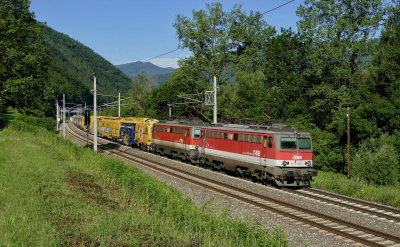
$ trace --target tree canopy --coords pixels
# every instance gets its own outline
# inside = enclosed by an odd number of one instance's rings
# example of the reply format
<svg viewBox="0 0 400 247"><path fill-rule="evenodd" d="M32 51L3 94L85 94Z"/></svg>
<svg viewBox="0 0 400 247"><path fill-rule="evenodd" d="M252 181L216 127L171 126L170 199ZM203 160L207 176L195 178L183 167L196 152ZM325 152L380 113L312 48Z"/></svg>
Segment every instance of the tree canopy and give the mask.
<svg viewBox="0 0 400 247"><path fill-rule="evenodd" d="M0 111L4 111L5 108L9 106L18 109L19 112L33 115L42 116L50 109L50 101L55 98L47 79L47 71L49 59L45 44L43 41L43 30L44 24L37 22L34 18L34 13L29 11L30 2L26 0L1 0L0 3Z"/></svg>
<svg viewBox="0 0 400 247"><path fill-rule="evenodd" d="M241 9L241 5L235 5L233 9L229 12L224 12L222 3L213 3L211 4L206 4L206 10L193 11L193 15L192 19L188 17L178 14L173 24L180 42L179 48L187 48L194 54L190 58L184 59L181 63L191 66L206 74L209 78L213 78L215 72L217 79L217 84L221 85L228 80L227 76L232 70L231 65L237 64L241 59L240 57L245 55L253 57L257 54L251 54L250 49L255 53L261 46L260 41L275 31L262 19L262 15L258 12L252 12L248 15Z"/></svg>

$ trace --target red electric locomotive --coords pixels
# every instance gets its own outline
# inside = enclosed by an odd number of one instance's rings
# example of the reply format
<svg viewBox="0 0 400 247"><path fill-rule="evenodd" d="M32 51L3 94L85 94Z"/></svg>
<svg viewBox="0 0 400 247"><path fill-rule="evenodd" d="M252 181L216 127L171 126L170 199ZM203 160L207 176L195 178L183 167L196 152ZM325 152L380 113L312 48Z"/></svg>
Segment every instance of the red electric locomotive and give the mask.
<svg viewBox="0 0 400 247"><path fill-rule="evenodd" d="M201 120L175 120L171 121L162 121L153 124L153 137L151 146L153 151L161 154L162 155L170 155L173 157L180 158L186 161L190 161L193 163L198 163L198 147L200 132L201 127L204 126Z"/></svg>
<svg viewBox="0 0 400 247"><path fill-rule="evenodd" d="M312 141L309 133L296 130L284 124L261 125L213 124L204 124L201 120L193 121L185 120L163 121L154 124L152 147L153 151L165 155L170 155L188 161L211 167L217 170L226 170L235 172L239 175L263 181L269 180L280 186L309 186L309 182L313 176L317 176L317 171L312 170L313 162Z"/></svg>
<svg viewBox="0 0 400 247"><path fill-rule="evenodd" d="M228 125L221 125L202 127L199 144L199 150L198 154L200 163L207 165L219 170L223 169L233 171L243 176L250 176L258 180L269 180L274 182L279 186L309 186L309 181L313 176L317 176L317 171L313 171L313 158L311 136L309 133L299 131L284 124L273 124L270 126L256 125L252 126L248 125L226 124Z"/></svg>

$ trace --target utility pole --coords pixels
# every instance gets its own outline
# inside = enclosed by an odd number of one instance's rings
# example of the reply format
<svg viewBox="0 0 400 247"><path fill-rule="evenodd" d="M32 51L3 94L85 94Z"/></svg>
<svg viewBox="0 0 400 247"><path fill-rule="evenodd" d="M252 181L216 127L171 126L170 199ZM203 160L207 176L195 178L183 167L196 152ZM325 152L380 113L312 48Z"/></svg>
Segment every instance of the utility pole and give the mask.
<svg viewBox="0 0 400 247"><path fill-rule="evenodd" d="M213 120L214 124L217 124L217 87L215 71L214 76L214 103L213 116Z"/></svg>
<svg viewBox="0 0 400 247"><path fill-rule="evenodd" d="M97 151L97 102L96 98L97 94L96 89L96 78L95 73L93 73L94 75L94 91L93 89L94 95L94 120L93 124L94 130L93 134L94 140L94 151Z"/></svg>
<svg viewBox="0 0 400 247"><path fill-rule="evenodd" d="M120 91L118 91L118 101L119 105L118 110L118 117L120 117Z"/></svg>
<svg viewBox="0 0 400 247"><path fill-rule="evenodd" d="M350 108L348 106L347 109L347 138L348 154L348 179L350 179L350 111L349 113Z"/></svg>
<svg viewBox="0 0 400 247"><path fill-rule="evenodd" d="M66 113L65 108L65 90L63 93L63 137L65 140L65 111Z"/></svg>

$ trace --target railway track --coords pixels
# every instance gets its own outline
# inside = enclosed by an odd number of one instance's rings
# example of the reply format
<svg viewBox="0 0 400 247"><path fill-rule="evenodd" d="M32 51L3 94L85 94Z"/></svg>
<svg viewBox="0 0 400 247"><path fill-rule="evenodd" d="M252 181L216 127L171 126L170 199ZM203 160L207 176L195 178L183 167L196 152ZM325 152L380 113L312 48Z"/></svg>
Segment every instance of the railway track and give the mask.
<svg viewBox="0 0 400 247"><path fill-rule="evenodd" d="M98 142L102 145L98 145L103 151L128 161L140 164L149 168L169 175L176 178L208 189L215 192L238 200L263 210L267 210L305 224L346 238L365 245L372 246L383 246L400 247L400 238L395 236L366 227L362 226L327 215L274 199L274 198L252 192L224 183L220 182L166 165L161 162L160 157L150 154L146 157L140 157L124 152L125 147L99 138ZM306 190L302 191L284 190L288 193L296 193L302 196L313 197L314 200L329 200L329 203L338 203L340 199L333 200L334 197L327 198L327 195L319 196L313 191ZM86 143L86 134L78 134L70 128L78 130L74 125L72 128L68 122L67 132L84 143ZM393 217L398 220L397 214L386 212L384 215Z"/></svg>
<svg viewBox="0 0 400 247"><path fill-rule="evenodd" d="M308 198L317 200L350 209L364 213L369 215L373 215L377 217L383 218L392 222L396 222L400 223L400 210L395 208L377 204L357 199L347 197L332 193L314 189L308 188L303 188L300 190L292 190L284 188L282 190Z"/></svg>

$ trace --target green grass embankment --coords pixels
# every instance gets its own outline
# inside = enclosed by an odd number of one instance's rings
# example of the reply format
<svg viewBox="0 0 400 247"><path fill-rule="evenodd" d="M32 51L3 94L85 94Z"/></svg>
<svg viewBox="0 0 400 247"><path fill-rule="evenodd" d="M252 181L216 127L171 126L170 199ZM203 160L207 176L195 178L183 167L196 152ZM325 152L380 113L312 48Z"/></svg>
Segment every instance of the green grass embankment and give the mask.
<svg viewBox="0 0 400 247"><path fill-rule="evenodd" d="M366 182L356 178L348 179L346 175L331 173L333 172L324 172L318 171L318 176L313 178L315 180L311 183L311 187L320 189L348 196L365 200L379 203L395 207L400 208L400 183L397 183L397 185L387 186L380 186L372 184Z"/></svg>
<svg viewBox="0 0 400 247"><path fill-rule="evenodd" d="M264 230L256 220L247 222L231 218L227 208L219 213L206 211L194 205L192 201L179 191L123 162L83 148L59 137L55 134L19 121L12 121L8 127L0 132L0 233L1 245L10 246L189 246L288 246L287 239L280 229Z"/></svg>

